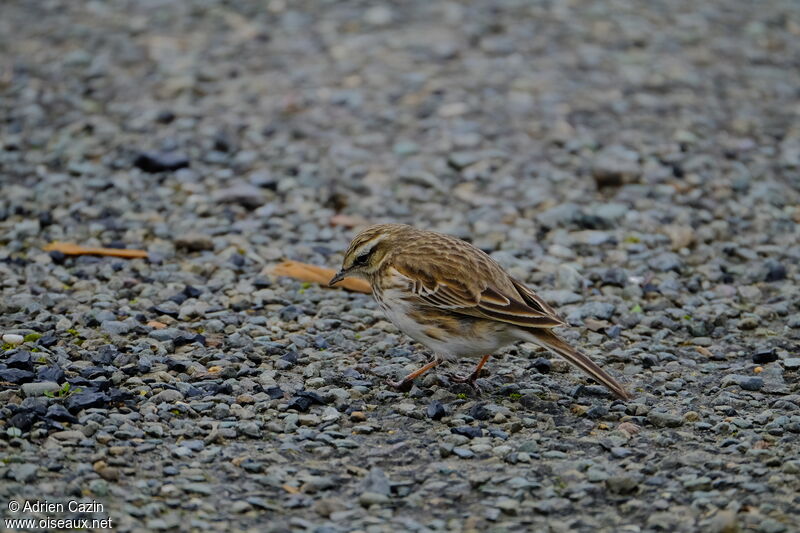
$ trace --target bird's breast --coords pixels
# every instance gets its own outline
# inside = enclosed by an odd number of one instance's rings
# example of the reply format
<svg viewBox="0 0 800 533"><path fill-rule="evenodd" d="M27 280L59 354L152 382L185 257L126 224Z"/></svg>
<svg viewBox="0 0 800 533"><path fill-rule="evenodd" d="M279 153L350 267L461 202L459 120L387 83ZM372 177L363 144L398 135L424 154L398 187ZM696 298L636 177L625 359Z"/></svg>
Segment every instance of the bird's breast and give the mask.
<svg viewBox="0 0 800 533"><path fill-rule="evenodd" d="M506 326L493 321L457 314L450 311L433 307L429 305L421 305L417 296L403 288L382 288L373 291L376 300L388 319L403 333L434 351L438 355L446 357L477 357L492 353L515 339L507 333Z"/></svg>

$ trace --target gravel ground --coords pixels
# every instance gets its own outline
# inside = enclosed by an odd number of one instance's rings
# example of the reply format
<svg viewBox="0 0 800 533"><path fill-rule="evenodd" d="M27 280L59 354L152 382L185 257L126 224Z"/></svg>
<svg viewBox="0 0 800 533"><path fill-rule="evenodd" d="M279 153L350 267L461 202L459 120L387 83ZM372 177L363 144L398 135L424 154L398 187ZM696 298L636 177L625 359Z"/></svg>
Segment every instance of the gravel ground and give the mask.
<svg viewBox="0 0 800 533"><path fill-rule="evenodd" d="M201 2L48 0L41 2L4 1L0 7L0 333L5 334L0 366L0 514L7 519L6 500L99 501L118 531L638 531L791 532L800 520L800 290L800 98L800 5L795 1L506 1L382 4L347 2L205 0ZM637 398L625 405L531 344L511 347L490 361L481 397L432 373L407 394L394 393L383 382L421 365L429 355L384 320L370 297L272 277L268 269L283 257L336 268L349 239L362 223L401 221L469 239L533 286L575 326L563 333L623 380ZM147 249L150 259L74 258L41 250L51 240Z"/></svg>

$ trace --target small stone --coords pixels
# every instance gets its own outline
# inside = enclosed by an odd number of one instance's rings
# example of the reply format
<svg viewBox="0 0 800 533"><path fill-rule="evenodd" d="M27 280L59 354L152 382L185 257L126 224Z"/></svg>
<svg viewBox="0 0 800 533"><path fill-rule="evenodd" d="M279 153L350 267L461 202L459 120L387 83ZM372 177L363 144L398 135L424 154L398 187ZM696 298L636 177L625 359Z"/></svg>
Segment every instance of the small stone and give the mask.
<svg viewBox="0 0 800 533"><path fill-rule="evenodd" d="M460 447L454 447L452 451L455 455L462 459L467 459L471 458L475 456L474 452L468 449Z"/></svg>
<svg viewBox="0 0 800 533"><path fill-rule="evenodd" d="M412 403L400 403L393 406L393 409L397 412L404 415L409 416L416 410L416 406Z"/></svg>
<svg viewBox="0 0 800 533"><path fill-rule="evenodd" d="M102 322L101 326L101 330L105 333L112 335L123 335L127 333L132 329L133 325L127 322L112 320Z"/></svg>
<svg viewBox="0 0 800 533"><path fill-rule="evenodd" d="M531 365L537 372L542 374L546 374L550 372L552 368L552 363L550 359L542 357L540 357L532 361Z"/></svg>
<svg viewBox="0 0 800 533"><path fill-rule="evenodd" d="M754 363L759 364L766 364L771 363L777 361L779 357L775 348L769 348L767 349L760 349L753 353L752 359Z"/></svg>
<svg viewBox="0 0 800 533"><path fill-rule="evenodd" d="M684 268L684 262L677 254L670 252L666 252L658 255L648 261L649 266L650 266L656 270L663 272L674 271L680 273Z"/></svg>
<svg viewBox="0 0 800 533"><path fill-rule="evenodd" d="M362 411L354 411L350 413L350 420L354 422L363 422L367 420L367 415Z"/></svg>
<svg viewBox="0 0 800 533"><path fill-rule="evenodd" d="M62 441L77 441L86 437L81 431L73 430L67 430L65 431L61 431L55 432L50 435L54 439Z"/></svg>
<svg viewBox="0 0 800 533"><path fill-rule="evenodd" d="M683 419L688 422L695 422L699 420L700 420L700 414L694 411L688 411L683 415Z"/></svg>
<svg viewBox="0 0 800 533"><path fill-rule="evenodd" d="M189 233L184 235L180 236L175 239L175 244L176 248L185 250L191 252L196 252L210 250L214 250L214 245L210 236L199 233Z"/></svg>
<svg viewBox="0 0 800 533"><path fill-rule="evenodd" d="M635 491L638 487L638 482L630 476L615 476L607 478L606 482L607 487L610 491L617 494L629 494Z"/></svg>
<svg viewBox="0 0 800 533"><path fill-rule="evenodd" d="M29 463L20 464L11 466L10 471L10 477L20 483L28 483L34 481L37 477L38 465Z"/></svg>
<svg viewBox="0 0 800 533"><path fill-rule="evenodd" d="M671 240L673 251L677 251L683 248L689 247L694 242L694 231L691 226L679 225L667 225L662 228L664 232Z"/></svg>
<svg viewBox="0 0 800 533"><path fill-rule="evenodd" d="M717 512L705 525L705 530L711 533L738 533L740 530L738 523L738 517L735 511L727 509L724 509Z"/></svg>
<svg viewBox="0 0 800 533"><path fill-rule="evenodd" d="M464 436L470 438L470 439L480 437L484 434L481 428L469 426L459 426L461 427L452 428L451 433Z"/></svg>
<svg viewBox="0 0 800 533"><path fill-rule="evenodd" d="M4 362L7 367L28 371L33 371L33 360L31 352L23 350L14 350L6 353L8 354L3 362Z"/></svg>
<svg viewBox="0 0 800 533"><path fill-rule="evenodd" d="M93 466L94 471L107 481L118 481L120 477L120 473L119 469L108 465L108 464L103 461L97 461Z"/></svg>
<svg viewBox="0 0 800 533"><path fill-rule="evenodd" d="M794 358L789 358L782 360L782 364L786 369L795 370L800 369L800 357L792 357Z"/></svg>
<svg viewBox="0 0 800 533"><path fill-rule="evenodd" d="M499 498L495 505L504 513L511 516L516 516L520 508L520 504L517 500L510 498Z"/></svg>
<svg viewBox="0 0 800 533"><path fill-rule="evenodd" d="M784 265L777 261L773 259L768 259L764 265L766 270L765 281L769 282L780 281L786 279L787 275L787 271Z"/></svg>
<svg viewBox="0 0 800 533"><path fill-rule="evenodd" d="M761 377L742 375L737 375L733 375L725 376L722 382L722 386L727 386L733 384L737 385L744 390L751 391L759 391L764 385L764 381Z"/></svg>
<svg viewBox="0 0 800 533"><path fill-rule="evenodd" d="M613 145L605 148L596 155L592 168L592 174L599 187L608 186L617 186L636 181L641 174L641 170L639 162L639 155L635 152L619 145Z"/></svg>
<svg viewBox="0 0 800 533"><path fill-rule="evenodd" d="M14 346L22 344L24 342L24 338L22 335L14 334L3 334L2 339L3 343L9 344Z"/></svg>
<svg viewBox="0 0 800 533"><path fill-rule="evenodd" d="M133 162L134 166L148 173L155 173L167 171L174 171L189 166L189 159L184 155L177 152L169 151L167 152L143 152L139 154Z"/></svg>
<svg viewBox="0 0 800 533"><path fill-rule="evenodd" d="M220 189L214 192L212 196L212 200L219 203L233 203L238 204L249 209L255 209L264 204L266 200L262 189L246 183L242 183L226 188Z"/></svg>
<svg viewBox="0 0 800 533"><path fill-rule="evenodd" d="M369 507L373 505L382 505L386 504L390 502L390 498L386 495L373 492L363 492L359 497L359 503L364 507Z"/></svg>
<svg viewBox="0 0 800 533"><path fill-rule="evenodd" d="M108 403L109 398L105 393L89 390L85 390L85 391L74 394L68 397L64 404L69 411L74 414L79 412L82 410L94 407L103 407Z"/></svg>
<svg viewBox="0 0 800 533"><path fill-rule="evenodd" d="M61 388L58 383L46 381L41 382L31 383L24 383L21 387L23 393L26 397L46 395L44 393L55 392Z"/></svg>
<svg viewBox="0 0 800 533"><path fill-rule="evenodd" d="M648 421L656 427L662 428L667 427L680 427L684 421L682 417L671 413L655 410L651 410L647 416Z"/></svg>
<svg viewBox="0 0 800 533"><path fill-rule="evenodd" d="M246 501L241 500L237 500L232 503L230 508L233 513L240 514L245 513L249 511L253 508L251 504Z"/></svg>
<svg viewBox="0 0 800 533"><path fill-rule="evenodd" d="M166 389L150 397L153 403L173 403L180 400L184 400L184 395L180 391L172 389Z"/></svg>
<svg viewBox="0 0 800 533"><path fill-rule="evenodd" d="M446 415L446 410L444 406L441 402L437 401L433 401L428 405L426 410L427 416L433 420L439 420Z"/></svg>

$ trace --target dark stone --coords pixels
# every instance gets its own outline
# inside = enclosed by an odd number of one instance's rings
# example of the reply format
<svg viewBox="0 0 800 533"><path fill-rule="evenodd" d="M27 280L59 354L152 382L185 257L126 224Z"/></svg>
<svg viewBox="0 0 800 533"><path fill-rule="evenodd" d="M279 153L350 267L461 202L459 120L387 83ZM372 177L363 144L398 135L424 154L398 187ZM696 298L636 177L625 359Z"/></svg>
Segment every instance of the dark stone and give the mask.
<svg viewBox="0 0 800 533"><path fill-rule="evenodd" d="M9 368L4 365L0 365L0 381L4 381L16 384L21 384L33 381L34 375L32 371L16 368Z"/></svg>
<svg viewBox="0 0 800 533"><path fill-rule="evenodd" d="M165 362L169 370L181 373L186 372L189 366L189 361L171 358L167 358Z"/></svg>
<svg viewBox="0 0 800 533"><path fill-rule="evenodd" d="M186 285L183 290L183 294L190 298L198 298L201 294L202 296L203 291L190 285Z"/></svg>
<svg viewBox="0 0 800 533"><path fill-rule="evenodd" d="M281 359L288 362L292 364L296 364L298 360L298 356L297 352L291 351L289 351L282 356Z"/></svg>
<svg viewBox="0 0 800 533"><path fill-rule="evenodd" d="M32 371L33 367L31 352L24 350L15 350L12 352L6 352L5 365L9 367L23 370Z"/></svg>
<svg viewBox="0 0 800 533"><path fill-rule="evenodd" d="M170 151L166 152L141 152L135 159L133 163L135 167L149 173L153 173L176 170L189 167L189 159L184 155L177 152Z"/></svg>
<svg viewBox="0 0 800 533"><path fill-rule="evenodd" d="M229 136L226 132L218 132L213 139L213 149L217 151L226 153L230 151L232 147L232 142Z"/></svg>
<svg viewBox="0 0 800 533"><path fill-rule="evenodd" d="M471 439L473 438L480 437L483 435L482 429L478 427L468 426L459 426L461 427L451 428L451 432L455 434L465 436Z"/></svg>
<svg viewBox="0 0 800 533"><path fill-rule="evenodd" d="M99 365L107 365L111 364L118 354L117 348L113 345L104 345L99 348L91 357L92 362Z"/></svg>
<svg viewBox="0 0 800 533"><path fill-rule="evenodd" d="M552 367L552 362L548 358L540 357L532 361L531 365L538 373L545 374L550 372Z"/></svg>
<svg viewBox="0 0 800 533"><path fill-rule="evenodd" d="M324 405L328 403L322 396L315 392L311 391L298 391L296 394L297 396L309 398L313 403L320 405Z"/></svg>
<svg viewBox="0 0 800 533"><path fill-rule="evenodd" d="M297 396L290 401L287 407L289 409L294 409L298 411L304 412L309 409L313 402L309 398Z"/></svg>
<svg viewBox="0 0 800 533"><path fill-rule="evenodd" d="M156 117L156 121L161 124L169 124L175 120L176 116L173 111L167 110L161 110Z"/></svg>
<svg viewBox="0 0 800 533"><path fill-rule="evenodd" d="M63 405L59 404L53 404L49 406L45 417L50 420L62 422L77 423L78 419L67 410Z"/></svg>
<svg viewBox="0 0 800 533"><path fill-rule="evenodd" d="M185 293L181 292L176 294L169 298L169 300L174 302L179 305L183 304L188 298L188 297Z"/></svg>
<svg viewBox="0 0 800 533"><path fill-rule="evenodd" d="M599 419L607 416L609 412L608 408L602 405L598 405L592 407L586 411L586 417L593 420Z"/></svg>
<svg viewBox="0 0 800 533"><path fill-rule="evenodd" d="M65 377L65 373L60 367L56 365L50 366L41 366L37 369L37 373L36 377L37 381L51 381L57 383L61 383Z"/></svg>
<svg viewBox="0 0 800 533"><path fill-rule="evenodd" d="M469 414L471 416L475 419L483 421L484 420L488 420L491 416L491 414L485 406L487 404L484 402L477 403L470 409Z"/></svg>
<svg viewBox="0 0 800 533"><path fill-rule="evenodd" d="M141 374L145 374L150 372L152 367L152 361L148 358L141 358L136 364L136 370Z"/></svg>
<svg viewBox="0 0 800 533"><path fill-rule="evenodd" d="M491 429L490 428L489 433L492 437L499 438L502 440L506 440L509 438L509 434L504 431L497 429Z"/></svg>
<svg viewBox="0 0 800 533"><path fill-rule="evenodd" d="M766 272L765 281L770 282L784 280L787 276L787 272L785 266L776 260L772 259L768 259L765 263Z"/></svg>
<svg viewBox="0 0 800 533"><path fill-rule="evenodd" d="M85 409L97 407L103 407L107 405L109 398L105 393L94 390L87 390L72 395L67 398L64 405L71 413L75 414Z"/></svg>
<svg viewBox="0 0 800 533"><path fill-rule="evenodd" d="M437 401L432 401L427 407L427 416L433 420L439 420L447 414L446 410L444 406L441 402Z"/></svg>
<svg viewBox="0 0 800 533"><path fill-rule="evenodd" d="M282 321L291 321L296 320L299 316L303 315L302 309L297 306L293 305L289 305L279 310L279 316Z"/></svg>
<svg viewBox="0 0 800 533"><path fill-rule="evenodd" d="M49 252L49 255L54 264L61 265L64 263L67 257L63 252L55 250Z"/></svg>
<svg viewBox="0 0 800 533"><path fill-rule="evenodd" d="M50 347L54 345L58 342L58 337L53 334L46 334L38 340L37 345L44 347Z"/></svg>
<svg viewBox="0 0 800 533"><path fill-rule="evenodd" d="M184 396L187 398L202 396L205 393L193 385L191 385L184 391Z"/></svg>
<svg viewBox="0 0 800 533"><path fill-rule="evenodd" d="M621 333L622 328L618 325L614 325L605 329L605 332L608 337L613 339L619 337Z"/></svg>
<svg viewBox="0 0 800 533"><path fill-rule="evenodd" d="M759 377L755 377L741 376L742 377L737 377L736 382L743 390L752 391L757 391L763 388L764 382L763 378Z"/></svg>
<svg viewBox="0 0 800 533"><path fill-rule="evenodd" d="M342 376L346 378L360 379L364 379L364 375L354 368L346 368L346 369L342 371Z"/></svg>
<svg viewBox="0 0 800 533"><path fill-rule="evenodd" d="M644 368L651 368L658 365L658 357L651 353L647 353L643 355L642 354L641 363Z"/></svg>
<svg viewBox="0 0 800 533"><path fill-rule="evenodd" d="M93 366L89 367L86 367L80 370L80 375L87 379L93 379L106 376L111 373L105 368L100 366Z"/></svg>
<svg viewBox="0 0 800 533"><path fill-rule="evenodd" d="M36 413L30 410L20 410L10 418L10 425L24 431L29 430L36 421L38 417Z"/></svg>
<svg viewBox="0 0 800 533"><path fill-rule="evenodd" d="M321 350L328 349L329 345L327 341L324 337L320 336L316 336L314 339L314 343L315 347Z"/></svg>
<svg viewBox="0 0 800 533"><path fill-rule="evenodd" d="M196 334L192 335L180 335L173 340L174 345L177 347L187 345L195 342L203 346L207 345L206 344L206 339L204 335L200 334Z"/></svg>
<svg viewBox="0 0 800 533"><path fill-rule="evenodd" d="M627 275L625 271L620 268L612 267L605 270L602 275L601 279L603 284L608 285L612 285L616 286L623 287L627 284Z"/></svg>
<svg viewBox="0 0 800 533"><path fill-rule="evenodd" d="M776 352L775 348L767 348L758 350L753 354L752 359L754 363L759 364L766 364L774 362L778 360L779 358Z"/></svg>
<svg viewBox="0 0 800 533"><path fill-rule="evenodd" d="M178 310L166 307L159 305L155 305L150 310L160 315L164 315L169 316L173 318L178 318L179 312Z"/></svg>
<svg viewBox="0 0 800 533"><path fill-rule="evenodd" d="M252 283L253 283L253 285L256 289L260 289L267 288L271 286L271 282L266 278L262 276L259 276L254 279Z"/></svg>
<svg viewBox="0 0 800 533"><path fill-rule="evenodd" d="M234 265L235 267L240 268L244 266L245 264L245 257L242 255L238 253L233 253L229 259L230 263Z"/></svg>
<svg viewBox="0 0 800 533"><path fill-rule="evenodd" d="M128 391L116 388L114 388L109 390L107 394L109 403L123 403L128 402L134 399L134 394Z"/></svg>
<svg viewBox="0 0 800 533"><path fill-rule="evenodd" d="M633 454L633 453L630 449L622 447L614 447L610 450L612 457L619 459L625 458Z"/></svg>
<svg viewBox="0 0 800 533"><path fill-rule="evenodd" d="M271 399L278 399L283 398L284 392L281 388L277 386L273 386L266 389L265 391Z"/></svg>

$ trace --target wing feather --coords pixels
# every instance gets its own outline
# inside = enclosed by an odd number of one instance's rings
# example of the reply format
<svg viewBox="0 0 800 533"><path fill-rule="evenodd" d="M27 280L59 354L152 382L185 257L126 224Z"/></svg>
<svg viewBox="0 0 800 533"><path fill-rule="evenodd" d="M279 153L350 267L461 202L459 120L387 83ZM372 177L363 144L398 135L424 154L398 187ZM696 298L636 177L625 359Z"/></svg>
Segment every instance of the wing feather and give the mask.
<svg viewBox="0 0 800 533"><path fill-rule="evenodd" d="M499 321L523 327L550 328L563 325L563 321L555 311L524 285L510 277L497 265L495 272L489 272L484 275L461 279L441 268L437 272L424 271L425 264L420 263L412 264L395 263L394 268L398 274L408 279L408 286L418 299L420 304L431 306L458 314ZM502 275L501 281L507 281L506 291L489 284L487 281Z"/></svg>

